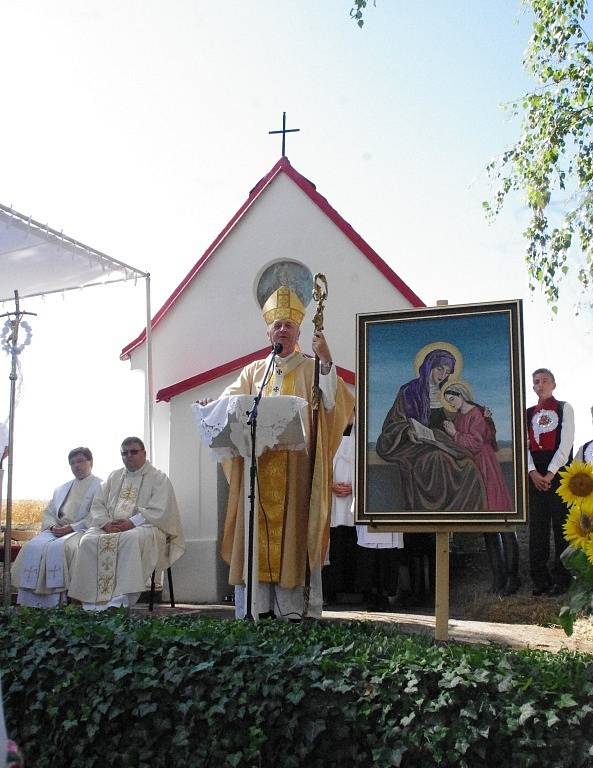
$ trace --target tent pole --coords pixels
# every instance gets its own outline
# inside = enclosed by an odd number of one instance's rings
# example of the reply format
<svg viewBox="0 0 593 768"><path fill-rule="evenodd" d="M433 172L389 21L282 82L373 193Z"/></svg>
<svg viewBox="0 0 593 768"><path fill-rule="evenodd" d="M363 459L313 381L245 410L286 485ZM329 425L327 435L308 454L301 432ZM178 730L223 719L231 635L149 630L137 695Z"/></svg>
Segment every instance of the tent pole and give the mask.
<svg viewBox="0 0 593 768"><path fill-rule="evenodd" d="M11 355L10 389L9 414L8 459L6 509L4 532L4 607L9 608L11 604L11 553L12 519L12 491L14 444L14 429L17 371L17 356L14 351L17 345L20 316L20 312L18 291L15 290L15 314L14 324L11 336L10 345L13 351Z"/></svg>
<svg viewBox="0 0 593 768"><path fill-rule="evenodd" d="M2 509L2 495L3 491L4 471L2 464L4 456L0 455L0 514ZM6 534L5 532L4 537L3 551L4 557L4 564L6 564ZM4 574L6 571L6 566L4 565ZM10 547L9 549L9 557L10 555ZM10 540L9 542L9 548L10 546ZM0 516L1 519L1 513Z"/></svg>
<svg viewBox="0 0 593 768"><path fill-rule="evenodd" d="M155 459L154 454L154 435L153 414L154 392L152 345L151 320L150 273L146 273L146 383L145 387L147 400L148 430L147 440L148 446L148 455L153 463Z"/></svg>
<svg viewBox="0 0 593 768"><path fill-rule="evenodd" d="M14 440L15 400L16 392L16 382L17 378L16 369L16 355L12 354L10 381L9 430L7 484L6 511L4 531L4 607L7 608L11 606L11 547L12 525L12 492L13 470Z"/></svg>
<svg viewBox="0 0 593 768"><path fill-rule="evenodd" d="M21 310L18 290L14 290L15 312L2 315L9 319L13 316L11 332L8 338L8 346L11 357L9 416L8 453L7 491L6 504L6 513L4 531L4 607L8 608L11 604L11 547L12 525L12 494L13 472L14 442L14 431L16 396L16 384L18 377L17 371L18 337L19 328L24 315L35 315L35 313L27 312ZM0 497L1 495L1 483L0 485Z"/></svg>

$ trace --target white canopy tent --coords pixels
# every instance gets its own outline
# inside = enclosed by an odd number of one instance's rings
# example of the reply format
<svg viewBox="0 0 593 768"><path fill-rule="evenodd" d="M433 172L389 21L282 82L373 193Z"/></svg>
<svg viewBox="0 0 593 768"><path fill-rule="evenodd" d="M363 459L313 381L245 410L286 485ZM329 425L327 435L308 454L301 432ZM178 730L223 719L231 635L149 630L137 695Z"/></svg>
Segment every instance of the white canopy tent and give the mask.
<svg viewBox="0 0 593 768"><path fill-rule="evenodd" d="M22 299L131 280L145 279L146 293L146 347L147 361L145 386L148 422L147 446L150 457L153 447L153 392L150 291L150 274L115 259L17 212L11 208L0 204L0 304L0 316L14 316L14 311L5 308ZM8 436L8 470L4 557L4 590L5 606L10 602L10 540L12 524L12 449L14 425L14 383L12 380ZM0 468L0 507L2 499L3 469ZM0 446L1 459L4 446Z"/></svg>
<svg viewBox="0 0 593 768"><path fill-rule="evenodd" d="M150 274L115 259L17 212L10 208L0 204L0 303L14 298L14 290L18 290L20 298L25 298L141 278L149 279Z"/></svg>

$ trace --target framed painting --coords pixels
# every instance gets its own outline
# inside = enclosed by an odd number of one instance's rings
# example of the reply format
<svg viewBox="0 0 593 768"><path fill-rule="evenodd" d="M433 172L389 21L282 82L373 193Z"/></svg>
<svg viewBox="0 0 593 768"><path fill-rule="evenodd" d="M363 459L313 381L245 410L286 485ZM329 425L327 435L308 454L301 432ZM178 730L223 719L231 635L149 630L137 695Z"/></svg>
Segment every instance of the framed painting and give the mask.
<svg viewBox="0 0 593 768"><path fill-rule="evenodd" d="M479 530L526 522L526 459L522 303L517 301L439 307L357 315L357 521L375 524L404 524L437 529L443 524Z"/></svg>

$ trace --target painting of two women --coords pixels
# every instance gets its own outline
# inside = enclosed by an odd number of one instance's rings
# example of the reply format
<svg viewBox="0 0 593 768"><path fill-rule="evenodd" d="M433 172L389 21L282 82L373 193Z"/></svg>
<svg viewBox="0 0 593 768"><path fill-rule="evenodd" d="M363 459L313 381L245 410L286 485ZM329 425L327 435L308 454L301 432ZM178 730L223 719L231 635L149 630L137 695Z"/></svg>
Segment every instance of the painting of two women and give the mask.
<svg viewBox="0 0 593 768"><path fill-rule="evenodd" d="M522 454L516 443L521 440L514 422L513 365L507 314L477 315L448 316L445 323L437 317L430 317L427 322L411 321L407 324L375 323L366 328L367 347L367 398L365 487L366 513L413 512L421 519L423 515L449 515L460 520L475 513L497 513L498 520L518 514L516 459ZM406 370L417 374L405 379Z"/></svg>

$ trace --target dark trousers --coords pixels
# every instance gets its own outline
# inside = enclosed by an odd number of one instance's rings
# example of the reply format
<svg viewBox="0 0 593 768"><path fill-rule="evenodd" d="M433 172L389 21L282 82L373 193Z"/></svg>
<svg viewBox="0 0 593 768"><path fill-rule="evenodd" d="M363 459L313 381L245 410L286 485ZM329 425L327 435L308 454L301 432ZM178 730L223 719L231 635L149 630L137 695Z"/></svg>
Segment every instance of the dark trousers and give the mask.
<svg viewBox="0 0 593 768"><path fill-rule="evenodd" d="M338 593L351 593L356 591L357 553L356 527L352 526L337 526L330 528L330 537L329 558L330 564L323 567L322 576L323 594L326 599L331 600L335 598Z"/></svg>
<svg viewBox="0 0 593 768"><path fill-rule="evenodd" d="M376 593L384 595L395 595L397 590L399 565L403 563L405 558L403 549L393 548L370 548L357 546L358 581L359 587L363 593Z"/></svg>
<svg viewBox="0 0 593 768"><path fill-rule="evenodd" d="M413 591L418 597L428 594L434 594L436 577L436 535L432 533L403 533L405 550L410 567ZM424 559L425 555L428 561L428 584L425 578Z"/></svg>
<svg viewBox="0 0 593 768"><path fill-rule="evenodd" d="M560 482L559 478L555 475L550 491L538 491L530 480L529 483L529 544L530 572L534 587L538 589L546 588L552 584L567 586L571 580L570 574L564 567L559 556L568 545L563 535L563 526L569 510L556 492ZM550 528L552 529L554 540L554 561L550 572L548 568L548 561L550 557Z"/></svg>
<svg viewBox="0 0 593 768"><path fill-rule="evenodd" d="M517 592L520 583L519 574L519 549L516 532L510 532L483 533L486 551L492 574L491 592L505 594L505 589L511 591L506 594Z"/></svg>

